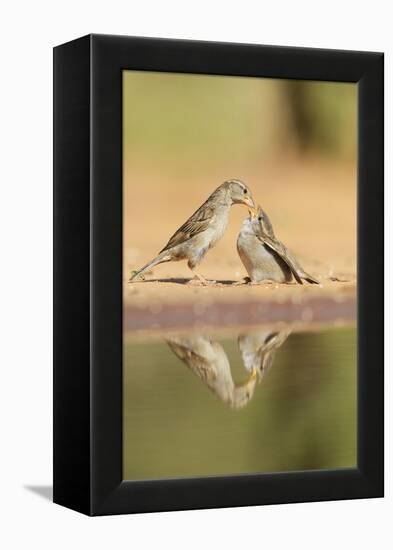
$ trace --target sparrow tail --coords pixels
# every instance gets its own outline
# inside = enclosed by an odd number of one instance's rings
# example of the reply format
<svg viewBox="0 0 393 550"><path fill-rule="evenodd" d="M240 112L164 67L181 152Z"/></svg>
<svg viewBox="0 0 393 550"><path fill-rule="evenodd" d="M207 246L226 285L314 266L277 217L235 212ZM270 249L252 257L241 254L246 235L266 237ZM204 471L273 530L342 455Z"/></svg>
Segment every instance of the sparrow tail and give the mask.
<svg viewBox="0 0 393 550"><path fill-rule="evenodd" d="M165 253L161 253L155 258L144 266L139 270L133 273L129 280L129 282L133 280L137 277L141 275L150 268L151 268L161 263L165 262L170 261L171 257L168 254L166 250Z"/></svg>
<svg viewBox="0 0 393 550"><path fill-rule="evenodd" d="M320 284L318 280L317 280L308 274L306 272L305 274L302 278L306 281L311 284Z"/></svg>

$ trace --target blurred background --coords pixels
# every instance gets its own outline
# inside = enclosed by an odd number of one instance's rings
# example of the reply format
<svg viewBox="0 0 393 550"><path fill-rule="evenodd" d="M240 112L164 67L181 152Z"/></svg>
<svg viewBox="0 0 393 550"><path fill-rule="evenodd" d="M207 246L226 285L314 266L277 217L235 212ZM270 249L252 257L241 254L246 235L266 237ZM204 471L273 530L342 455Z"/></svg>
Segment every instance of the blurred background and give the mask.
<svg viewBox="0 0 393 550"><path fill-rule="evenodd" d="M123 71L124 253L124 277L153 257L166 243L169 238L220 183L229 178L239 177L250 186L256 199L269 214L278 237L310 266L323 273L336 272L355 274L356 254L356 205L357 89L355 84L272 79ZM207 276L237 278L246 274L237 256L235 244L242 219L248 214L245 208L237 206L232 209L230 225L224 238L203 262L201 272ZM162 276L190 276L185 263L159 265L154 272Z"/></svg>

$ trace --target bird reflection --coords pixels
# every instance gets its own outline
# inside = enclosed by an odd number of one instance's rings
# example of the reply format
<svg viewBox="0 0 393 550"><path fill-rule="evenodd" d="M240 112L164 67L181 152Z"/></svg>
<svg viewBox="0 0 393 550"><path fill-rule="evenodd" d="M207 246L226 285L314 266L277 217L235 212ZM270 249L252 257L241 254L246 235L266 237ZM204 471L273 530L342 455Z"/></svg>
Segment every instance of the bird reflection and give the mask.
<svg viewBox="0 0 393 550"><path fill-rule="evenodd" d="M248 371L257 372L260 381L266 373L272 366L275 354L277 350L286 340L291 332L291 327L280 331L264 330L250 332L239 335L238 340L238 345L244 366Z"/></svg>
<svg viewBox="0 0 393 550"><path fill-rule="evenodd" d="M166 339L170 348L177 357L186 364L195 375L222 401L231 408L238 409L243 407L252 399L256 387L272 364L276 350L285 342L291 330L286 328L285 330L261 330L241 334L238 338L238 345L243 365L249 374L245 382L241 384L235 384L232 375L230 364L226 353L220 343L208 336L200 334L191 334L175 336Z"/></svg>

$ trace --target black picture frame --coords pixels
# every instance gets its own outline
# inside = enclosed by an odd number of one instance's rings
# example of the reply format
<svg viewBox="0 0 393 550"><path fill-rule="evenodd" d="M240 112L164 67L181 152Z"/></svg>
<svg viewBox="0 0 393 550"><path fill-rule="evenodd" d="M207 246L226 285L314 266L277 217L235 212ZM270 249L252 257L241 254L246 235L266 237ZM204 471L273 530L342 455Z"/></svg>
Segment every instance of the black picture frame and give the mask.
<svg viewBox="0 0 393 550"><path fill-rule="evenodd" d="M375 53L99 35L89 35L54 48L54 502L89 515L96 515L378 497L383 496L383 183L383 53ZM358 462L357 468L221 477L123 482L122 475L122 75L123 69L349 82L358 83Z"/></svg>

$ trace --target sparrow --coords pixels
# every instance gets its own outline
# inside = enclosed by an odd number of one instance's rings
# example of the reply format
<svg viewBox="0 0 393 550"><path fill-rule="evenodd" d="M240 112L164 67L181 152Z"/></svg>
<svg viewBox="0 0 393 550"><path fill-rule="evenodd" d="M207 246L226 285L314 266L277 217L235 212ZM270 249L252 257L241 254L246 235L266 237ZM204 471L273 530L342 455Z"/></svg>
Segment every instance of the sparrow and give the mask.
<svg viewBox="0 0 393 550"><path fill-rule="evenodd" d="M243 204L253 210L255 206L251 192L245 183L237 179L232 179L221 184L183 225L173 235L165 246L156 257L131 276L130 281L141 275L147 270L159 264L172 261L187 260L188 266L193 272L196 278L203 284L207 283L203 276L194 271L206 254L219 240L223 235L228 224L230 208L235 204Z"/></svg>
<svg viewBox="0 0 393 550"><path fill-rule="evenodd" d="M273 364L275 354L277 350L286 340L291 332L291 328L278 330L264 330L254 331L239 335L238 340L238 345L244 366L250 372L257 372L260 381Z"/></svg>
<svg viewBox="0 0 393 550"><path fill-rule="evenodd" d="M166 339L170 348L177 357L188 366L193 373L222 401L231 408L237 409L245 406L252 397L256 386L257 379L257 375L256 371L252 371L245 383L238 385L234 383L228 358L221 344L207 336L201 335L187 335L183 336L175 336Z"/></svg>
<svg viewBox="0 0 393 550"><path fill-rule="evenodd" d="M249 216L243 223L237 241L237 247L238 253L248 273L251 283L256 283L268 280L281 283L286 283L295 280L300 284L303 284L303 280L311 284L320 284L316 279L304 271L293 255L276 237L270 220L267 214L258 205L258 209L251 211Z"/></svg>

